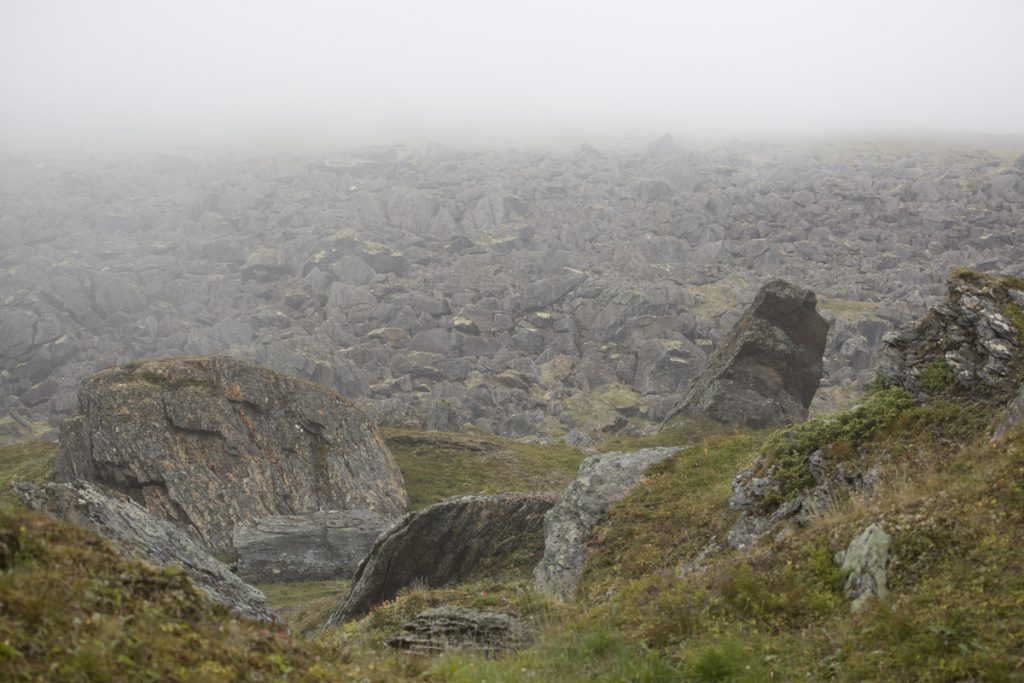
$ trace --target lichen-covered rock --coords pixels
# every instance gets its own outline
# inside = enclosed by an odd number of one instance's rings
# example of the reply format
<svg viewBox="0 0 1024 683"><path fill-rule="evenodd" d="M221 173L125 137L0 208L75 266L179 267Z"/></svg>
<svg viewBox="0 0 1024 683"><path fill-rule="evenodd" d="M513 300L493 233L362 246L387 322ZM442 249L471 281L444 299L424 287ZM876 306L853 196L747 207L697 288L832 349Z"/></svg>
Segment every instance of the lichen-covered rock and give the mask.
<svg viewBox="0 0 1024 683"><path fill-rule="evenodd" d="M486 559L507 554L540 536L545 513L555 501L554 495L509 493L493 496L465 496L452 498L407 515L380 537L358 570L349 595L328 621L328 625L335 625L364 614L374 605L394 597L399 590L417 581L431 587L442 586L465 577Z"/></svg>
<svg viewBox="0 0 1024 683"><path fill-rule="evenodd" d="M677 452L678 448L651 448L628 452L599 453L589 457L580 465L578 476L566 489L555 505L546 515L544 521L545 547L543 558L534 571L534 587L536 591L552 595L566 601L571 600L586 560L586 541L593 529L612 503L622 499L626 493L641 481L648 466L666 459Z"/></svg>
<svg viewBox="0 0 1024 683"><path fill-rule="evenodd" d="M307 581L351 578L379 535L393 524L394 519L369 510L317 511L306 515L282 515L262 517L241 523L233 532L233 550L237 557L236 572L244 579L252 582Z"/></svg>
<svg viewBox="0 0 1024 683"><path fill-rule="evenodd" d="M56 469L58 481L84 479L124 493L157 515L194 530L214 552L230 552L233 527L248 520L274 514L302 514L323 510L368 509L390 517L403 513L408 502L402 475L375 427L350 402L327 388L223 356L158 360L108 369L85 379L79 392L79 414L64 423Z"/></svg>
<svg viewBox="0 0 1024 683"><path fill-rule="evenodd" d="M883 383L902 387L921 397L955 393L971 398L1008 397L1017 387L1021 380L1020 363L1024 333L1021 327L1024 316L1024 289L1012 286L1016 281L962 270L953 272L948 279L947 298L932 308L923 319L884 336L885 346L879 363L879 376Z"/></svg>
<svg viewBox="0 0 1024 683"><path fill-rule="evenodd" d="M884 601L888 595L887 580L887 571L892 537L878 524L872 524L851 541L847 549L836 554L835 561L844 571L850 572L845 583L845 593L851 601L851 610L857 612L862 611L872 597Z"/></svg>
<svg viewBox="0 0 1024 683"><path fill-rule="evenodd" d="M22 482L13 483L15 490L24 503L34 509L51 513L58 517L84 526L107 538L117 542L127 555L136 554L157 565L178 567L188 574L195 584L213 600L228 606L243 617L265 621L278 621L278 617L270 609L262 592L242 581L209 553L193 536L170 523L153 515L127 497L106 495L87 482L75 481L66 483L50 483L40 487Z"/></svg>
<svg viewBox="0 0 1024 683"><path fill-rule="evenodd" d="M828 324L817 311L815 293L796 287L782 280L774 280L765 284L715 354L707 368L697 379L676 412L706 416L723 423L759 428L803 421L820 382Z"/></svg>
<svg viewBox="0 0 1024 683"><path fill-rule="evenodd" d="M433 654L448 650L459 650L493 654L522 648L532 640L532 633L513 616L501 612L446 605L422 612L404 626L402 634L388 641L390 647L425 654Z"/></svg>

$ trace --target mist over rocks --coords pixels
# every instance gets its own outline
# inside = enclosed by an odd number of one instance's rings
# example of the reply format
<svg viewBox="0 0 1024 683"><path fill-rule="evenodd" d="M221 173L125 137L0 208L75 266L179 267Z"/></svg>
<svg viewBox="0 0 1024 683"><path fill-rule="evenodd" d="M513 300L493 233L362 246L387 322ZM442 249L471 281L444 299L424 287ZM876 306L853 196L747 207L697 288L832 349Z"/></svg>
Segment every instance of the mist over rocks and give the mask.
<svg viewBox="0 0 1024 683"><path fill-rule="evenodd" d="M58 481L84 480L126 494L155 515L192 530L213 552L231 552L233 528L245 522L270 515L293 515L328 510L368 510L393 518L405 512L408 500L401 472L374 425L346 399L324 387L225 356L157 360L115 367L90 376L81 385L77 414L64 422L55 468Z"/></svg>
<svg viewBox="0 0 1024 683"><path fill-rule="evenodd" d="M898 322L914 318L944 292L943 281L951 265L1020 275L1024 176L1009 162L986 152L946 145L807 143L734 143L701 149L661 138L644 151L584 146L573 152L370 149L307 156L151 155L120 158L2 156L0 164L0 438L11 440L40 434L76 410L76 388L85 376L113 364L172 355L226 354L334 388L382 420L417 427L470 427L513 436L595 428L587 416L601 413L601 429L623 417L639 425L655 425L679 402L762 282L779 276L815 290L834 330L826 346L820 405L828 406L836 386L869 379L884 335Z"/></svg>

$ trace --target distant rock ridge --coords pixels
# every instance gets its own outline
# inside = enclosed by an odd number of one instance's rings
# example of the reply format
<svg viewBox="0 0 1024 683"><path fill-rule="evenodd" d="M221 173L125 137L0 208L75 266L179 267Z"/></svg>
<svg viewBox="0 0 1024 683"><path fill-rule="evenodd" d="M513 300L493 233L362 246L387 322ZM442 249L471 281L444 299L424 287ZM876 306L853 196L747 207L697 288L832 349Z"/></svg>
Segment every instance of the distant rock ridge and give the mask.
<svg viewBox="0 0 1024 683"><path fill-rule="evenodd" d="M765 284L716 352L709 365L693 384L686 397L673 413L703 415L722 423L757 428L776 426L804 420L819 385L829 323L816 311L816 297L812 291L800 288L782 280L772 280Z"/></svg>
<svg viewBox="0 0 1024 683"><path fill-rule="evenodd" d="M193 530L213 552L230 552L234 526L267 515L294 515L326 510L366 509L394 518L404 512L408 502L402 475L379 434L363 413L334 391L242 361L224 357L192 357L141 362L105 370L84 380L79 393L79 413L64 423L56 469L58 481L81 479L124 493L156 515Z"/></svg>

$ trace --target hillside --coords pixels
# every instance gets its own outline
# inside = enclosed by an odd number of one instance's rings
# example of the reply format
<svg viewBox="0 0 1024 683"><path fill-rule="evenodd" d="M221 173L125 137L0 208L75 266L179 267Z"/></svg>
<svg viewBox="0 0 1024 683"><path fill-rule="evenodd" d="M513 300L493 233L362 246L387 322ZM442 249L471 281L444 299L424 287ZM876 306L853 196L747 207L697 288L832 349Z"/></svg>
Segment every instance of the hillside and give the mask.
<svg viewBox="0 0 1024 683"><path fill-rule="evenodd" d="M4 562L0 619L4 649L1 669L10 677L44 675L51 680L114 680L144 674L164 680L327 680L332 676L387 680L823 680L1010 680L1022 676L1024 581L1024 433L1020 426L1001 444L989 444L988 432L1002 412L986 403L963 406L941 399L920 406L892 389L869 396L860 410L773 433L737 432L706 436L684 423L660 435L659 442L686 445L613 509L597 535L576 605L554 604L529 592L529 570L537 557L523 557L448 589L412 589L361 620L307 639L247 625L202 602L180 576L113 559L105 544L72 527L12 511L4 512ZM806 527L792 525L746 550L715 549L694 563L737 519L726 503L735 473L795 434L796 441L841 454L859 469L877 467L878 487L843 494ZM434 659L390 653L383 644L407 620L426 607L443 604L498 608L521 616L538 631L533 647L499 659L448 654ZM871 522L881 522L893 537L888 604L877 603L852 618L834 555ZM284 605L316 594L324 611L331 609L314 584L270 595ZM297 610L294 623L308 625L316 620Z"/></svg>

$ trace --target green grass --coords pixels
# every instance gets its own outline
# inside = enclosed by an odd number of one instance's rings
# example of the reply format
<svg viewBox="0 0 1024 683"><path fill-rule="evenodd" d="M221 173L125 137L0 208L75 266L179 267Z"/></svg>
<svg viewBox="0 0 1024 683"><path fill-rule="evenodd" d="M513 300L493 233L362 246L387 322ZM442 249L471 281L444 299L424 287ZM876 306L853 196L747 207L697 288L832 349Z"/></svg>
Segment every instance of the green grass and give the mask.
<svg viewBox="0 0 1024 683"><path fill-rule="evenodd" d="M53 465L58 449L58 443L34 441L14 444L0 447L0 505L16 503L18 499L9 485L14 481L24 481L35 484L46 483L53 475Z"/></svg>
<svg viewBox="0 0 1024 683"><path fill-rule="evenodd" d="M341 581L261 586L292 631L241 622L197 593L181 574L118 558L113 547L81 529L7 507L0 510L0 680L191 680L546 681L756 681L783 680L893 681L1024 680L1024 453L1024 430L1019 428L998 446L988 443L987 432L1000 410L998 403L937 398L919 405L904 390L875 390L857 408L772 432L752 433L680 417L660 433L643 437L608 436L599 446L602 451L680 445L676 456L649 469L647 479L611 509L588 542L591 554L574 604L561 604L531 592L531 571L542 551L539 542L482 567L460 584L431 590L414 585L360 619L306 638L343 599L348 583ZM583 454L570 447L530 445L485 436L386 429L384 433L404 472L414 509L455 494L560 488L574 476ZM878 483L873 490L853 490L805 527L790 524L743 552L729 549L724 540L737 517L727 502L736 472L754 462L783 479L785 496L812 484L806 458L820 447L828 459L853 472L876 471ZM445 604L500 610L519 616L537 636L531 646L519 652L491 658L470 654L417 657L391 651L385 643L421 610ZM893 536L888 601L852 615L834 555L869 524L877 521ZM43 481L51 472L54 444L23 444L0 449L0 477Z"/></svg>
<svg viewBox="0 0 1024 683"><path fill-rule="evenodd" d="M348 594L351 583L347 580L327 580L325 581L293 582L284 582L255 585L266 595L269 606L288 624L293 633L307 633L321 626Z"/></svg>
<svg viewBox="0 0 1024 683"><path fill-rule="evenodd" d="M751 463L761 438L748 435L714 437L685 449L670 459L650 468L647 483L635 489L611 509L592 542L593 552L581 581L580 595L598 596L620 581L675 568L678 564L695 556L714 539L721 541L734 521L735 515L727 508L731 481L736 472Z"/></svg>
<svg viewBox="0 0 1024 683"><path fill-rule="evenodd" d="M410 510L420 509L451 496L471 494L491 494L514 491L559 491L573 479L583 456L577 449L562 444L540 445L511 442L491 436L429 432L384 427L383 432L389 449L395 457L403 474L410 500Z"/></svg>

